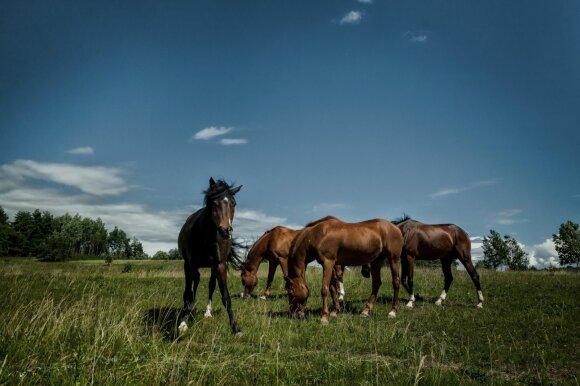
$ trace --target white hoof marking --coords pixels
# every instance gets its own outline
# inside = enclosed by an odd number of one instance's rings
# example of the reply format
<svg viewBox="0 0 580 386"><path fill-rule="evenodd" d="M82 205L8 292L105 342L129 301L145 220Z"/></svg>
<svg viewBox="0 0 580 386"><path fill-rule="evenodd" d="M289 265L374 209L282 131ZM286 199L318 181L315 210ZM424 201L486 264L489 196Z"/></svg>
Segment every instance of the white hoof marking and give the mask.
<svg viewBox="0 0 580 386"><path fill-rule="evenodd" d="M409 301L406 305L406 307L411 308L415 307L414 306L414 305L413 301Z"/></svg>
<svg viewBox="0 0 580 386"><path fill-rule="evenodd" d="M208 310L204 313L204 317L207 318L211 318L212 316L212 314L210 310Z"/></svg>
<svg viewBox="0 0 580 386"><path fill-rule="evenodd" d="M391 310L388 315L389 318L396 318L396 312L393 310Z"/></svg>
<svg viewBox="0 0 580 386"><path fill-rule="evenodd" d="M338 300L343 301L344 299L344 295L342 294L340 294L338 298Z"/></svg>
<svg viewBox="0 0 580 386"><path fill-rule="evenodd" d="M480 309L484 308L483 307L483 303L479 302L481 303L478 303L476 307Z"/></svg>
<svg viewBox="0 0 580 386"><path fill-rule="evenodd" d="M178 329L179 333L183 333L187 331L188 328L186 322L184 321L182 321L178 327Z"/></svg>
<svg viewBox="0 0 580 386"><path fill-rule="evenodd" d="M264 295L263 295L259 297L261 298L259 299L263 300L267 300L267 297Z"/></svg>
<svg viewBox="0 0 580 386"><path fill-rule="evenodd" d="M440 306L442 305L443 299L439 298L435 303L435 305Z"/></svg>

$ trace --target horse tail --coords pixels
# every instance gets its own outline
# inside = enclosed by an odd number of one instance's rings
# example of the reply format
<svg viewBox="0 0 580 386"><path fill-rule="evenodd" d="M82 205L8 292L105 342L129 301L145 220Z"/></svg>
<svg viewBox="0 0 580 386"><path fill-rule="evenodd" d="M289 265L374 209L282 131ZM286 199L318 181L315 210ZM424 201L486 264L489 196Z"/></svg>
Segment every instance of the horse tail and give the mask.
<svg viewBox="0 0 580 386"><path fill-rule="evenodd" d="M233 240L231 245L230 252L227 258L228 266L232 266L236 270L241 270L244 263L244 259L242 256L244 252L248 250L248 246L238 241Z"/></svg>

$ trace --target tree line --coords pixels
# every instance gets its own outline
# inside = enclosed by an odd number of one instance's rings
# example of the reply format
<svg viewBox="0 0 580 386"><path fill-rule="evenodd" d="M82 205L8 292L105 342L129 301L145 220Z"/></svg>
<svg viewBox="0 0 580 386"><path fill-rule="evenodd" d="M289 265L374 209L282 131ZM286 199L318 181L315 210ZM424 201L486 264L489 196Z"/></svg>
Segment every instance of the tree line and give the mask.
<svg viewBox="0 0 580 386"><path fill-rule="evenodd" d="M484 257L482 261L478 262L478 266L485 268L494 269L523 270L528 268L529 264L529 256L521 247L514 237L507 235L502 236L496 231L492 229L489 234L483 238L483 247ZM580 235L579 224L570 221L561 224L557 234L553 234L552 238L558 255L560 266L569 266L575 264L577 269L580 265Z"/></svg>
<svg viewBox="0 0 580 386"><path fill-rule="evenodd" d="M72 216L68 214L61 216L55 216L47 211L42 212L38 209L32 212L24 211L17 212L12 223L0 205L0 256L11 256L34 257L50 261L60 261L82 257L103 257L109 262L115 259L141 259L150 257L144 252L142 244L136 237L129 238L124 230L116 227L109 232L100 218L95 220L82 217L78 214Z"/></svg>

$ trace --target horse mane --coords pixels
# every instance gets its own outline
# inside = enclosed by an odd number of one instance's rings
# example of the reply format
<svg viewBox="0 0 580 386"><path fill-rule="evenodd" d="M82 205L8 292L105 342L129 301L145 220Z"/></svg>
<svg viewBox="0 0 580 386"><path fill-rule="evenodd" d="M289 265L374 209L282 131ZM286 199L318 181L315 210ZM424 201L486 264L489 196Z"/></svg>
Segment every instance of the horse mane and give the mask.
<svg viewBox="0 0 580 386"><path fill-rule="evenodd" d="M403 212L403 217L400 217L393 220L391 220L391 224L392 223L396 225L397 225L409 220L413 220L414 221L408 214L404 213Z"/></svg>
<svg viewBox="0 0 580 386"><path fill-rule="evenodd" d="M204 206L208 202L213 200L218 199L228 194L233 185L229 184L222 179L216 181L214 185L210 186L208 189L203 191L204 195Z"/></svg>
<svg viewBox="0 0 580 386"><path fill-rule="evenodd" d="M304 226L306 227L305 228L311 227L321 222L331 219L337 219L336 217L332 216L328 216L312 221Z"/></svg>

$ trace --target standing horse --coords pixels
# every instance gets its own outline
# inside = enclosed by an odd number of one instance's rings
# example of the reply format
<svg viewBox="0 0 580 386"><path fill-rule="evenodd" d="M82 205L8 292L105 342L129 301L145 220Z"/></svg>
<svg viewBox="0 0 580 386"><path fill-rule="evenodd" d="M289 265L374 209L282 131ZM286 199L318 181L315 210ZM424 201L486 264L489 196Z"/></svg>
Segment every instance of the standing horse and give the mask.
<svg viewBox="0 0 580 386"><path fill-rule="evenodd" d="M451 266L454 259L459 259L469 274L477 291L478 301L477 307L482 309L484 297L481 288L479 276L473 265L471 258L471 242L466 232L455 224L424 224L405 216L402 220L393 221L403 233L404 239L404 245L401 257L402 267L402 281L403 285L410 295L410 299L406 306L413 307L415 300L413 276L415 260L441 260L444 277L444 289L435 304L440 306L446 298L453 279Z"/></svg>
<svg viewBox="0 0 580 386"><path fill-rule="evenodd" d="M321 323L328 324L329 313L327 296L335 264L354 266L360 266L370 263L372 280L372 291L367 303L361 314L366 317L374 306L381 282L380 271L386 259L390 266L394 291L392 305L392 309L389 313L389 317L395 317L399 307L399 294L400 282L398 264L403 244L403 238L401 232L396 226L385 220L378 219L355 223L347 223L336 219L322 222L312 227L304 229L297 237L292 247L288 267L288 275L285 279L288 293L290 312L299 316L304 317L304 310L309 294L309 290L305 282L305 271L307 263L315 259L323 266L322 299L322 312ZM334 316L334 312L330 316Z"/></svg>
<svg viewBox="0 0 580 386"><path fill-rule="evenodd" d="M284 276L288 276L288 259L292 242L301 231L281 226L276 226L270 230L266 231L254 244L249 251L245 262L243 263L241 271L242 291L240 295L242 297L250 295L258 283L257 271L263 260L269 261L269 268L266 287L260 298L266 300L270 294L271 287L277 266L279 265ZM343 266L336 266L335 269L336 280L338 280L339 294L339 300L343 300L344 296L343 273ZM336 218L328 216L307 224L306 227L312 226L322 221Z"/></svg>
<svg viewBox="0 0 580 386"><path fill-rule="evenodd" d="M200 279L199 268L211 268L211 275L209 283L209 300L205 316L211 316L211 301L217 280L221 295L222 302L228 313L232 333L237 334L240 330L232 310L230 297L227 286L227 263L236 257L232 248L232 224L236 203L234 196L241 188L241 186L233 188L222 180L215 181L212 177L209 182L209 187L205 192L204 202L205 206L188 217L180 232L178 240L179 251L184 260L185 288L183 295L185 318L194 311L196 294ZM184 318L179 326L180 331L187 330L187 325Z"/></svg>

